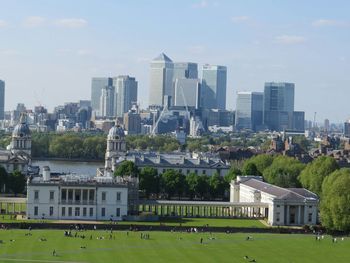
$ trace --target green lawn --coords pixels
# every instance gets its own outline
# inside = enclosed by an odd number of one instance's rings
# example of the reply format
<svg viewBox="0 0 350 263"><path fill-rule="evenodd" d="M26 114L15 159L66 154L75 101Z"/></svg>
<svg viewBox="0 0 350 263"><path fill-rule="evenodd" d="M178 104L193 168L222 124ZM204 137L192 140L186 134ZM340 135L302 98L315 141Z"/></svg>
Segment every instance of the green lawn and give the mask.
<svg viewBox="0 0 350 263"><path fill-rule="evenodd" d="M230 219L216 218L218 219L210 218L188 218L170 219L164 218L159 221L155 222L140 222L122 221L118 221L119 225L131 224L136 225L158 225L163 224L167 226L180 226L197 227L202 227L206 225L213 227L227 227L252 228L250 227L257 228L262 228L267 227L258 220L250 219ZM0 215L0 223L22 222L33 223L38 223L43 221L41 220L28 220L24 219L19 220L15 219L13 215ZM43 220L47 223L54 222L60 222L56 220ZM110 223L108 220L102 223Z"/></svg>
<svg viewBox="0 0 350 263"><path fill-rule="evenodd" d="M327 235L324 240L318 241L311 235L281 234L248 234L253 237L253 241L246 241L247 234L223 234L191 233L149 232L150 240L140 239L140 232L117 232L112 233L115 239L109 240L109 232L100 230L94 231L78 232L88 237L86 239L71 237L64 237L62 230L32 230L32 236L24 236L29 231L21 230L0 230L0 238L3 242L0 246L0 262L38 262L53 263L92 262L96 263L113 262L182 262L196 262L200 263L213 262L249 262L244 256L254 259L258 262L275 263L288 262L292 263L319 262L350 262L350 239L346 238L342 242L339 237L337 243L332 243L331 238ZM52 256L52 252L55 248L58 256ZM98 241L99 235L106 238ZM204 244L199 244L202 237ZM44 237L46 241L39 240ZM92 234L93 239L89 240Z"/></svg>

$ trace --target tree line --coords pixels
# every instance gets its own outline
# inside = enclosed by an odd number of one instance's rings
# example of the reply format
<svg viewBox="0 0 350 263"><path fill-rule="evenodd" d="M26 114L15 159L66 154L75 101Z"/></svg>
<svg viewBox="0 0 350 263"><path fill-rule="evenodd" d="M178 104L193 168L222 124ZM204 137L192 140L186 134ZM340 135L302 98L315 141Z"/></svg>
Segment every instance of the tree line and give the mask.
<svg viewBox="0 0 350 263"><path fill-rule="evenodd" d="M8 174L5 168L1 166L0 167L0 193L6 193L13 194L15 195L24 193L25 189L26 180L25 175L18 171L14 171L13 173Z"/></svg>

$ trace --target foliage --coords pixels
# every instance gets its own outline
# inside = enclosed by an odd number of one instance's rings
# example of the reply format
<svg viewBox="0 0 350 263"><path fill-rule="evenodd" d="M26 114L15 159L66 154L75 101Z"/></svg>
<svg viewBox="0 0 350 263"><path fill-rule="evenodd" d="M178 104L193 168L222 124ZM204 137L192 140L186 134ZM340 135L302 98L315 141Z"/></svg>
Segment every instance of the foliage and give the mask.
<svg viewBox="0 0 350 263"><path fill-rule="evenodd" d="M309 163L301 173L299 177L300 183L301 181L302 186L319 195L321 195L322 189L322 184L324 179L333 172L339 168L338 164L334 158L325 156L321 156L313 161L314 162Z"/></svg>
<svg viewBox="0 0 350 263"><path fill-rule="evenodd" d="M156 169L152 167L146 167L140 171L139 178L139 189L145 191L146 197L149 197L151 193L158 194L159 192L159 180L158 173Z"/></svg>
<svg viewBox="0 0 350 263"><path fill-rule="evenodd" d="M346 231L350 231L350 169L343 168L335 171L324 179L322 186L322 196L320 209L322 224L328 229L333 230Z"/></svg>
<svg viewBox="0 0 350 263"><path fill-rule="evenodd" d="M305 166L299 161L293 158L285 156L278 156L274 158L273 163L269 167L264 170L263 175L264 180L271 184L273 184L282 187L300 187L300 182L298 181L298 177L301 172Z"/></svg>
<svg viewBox="0 0 350 263"><path fill-rule="evenodd" d="M122 161L124 162L120 163L114 173L114 176L118 176L122 177L126 176L137 177L139 176L139 170L133 161Z"/></svg>
<svg viewBox="0 0 350 263"><path fill-rule="evenodd" d="M8 179L8 175L6 169L2 166L0 164L0 192L1 192L4 186L5 185L6 185Z"/></svg>
<svg viewBox="0 0 350 263"><path fill-rule="evenodd" d="M223 196L225 191L225 187L226 185L223 177L219 175L219 173L215 172L209 179L209 191L212 198L224 197Z"/></svg>
<svg viewBox="0 0 350 263"><path fill-rule="evenodd" d="M8 178L8 187L12 193L13 193L16 195L20 193L23 193L25 189L25 185L26 181L25 175L18 171L14 171Z"/></svg>
<svg viewBox="0 0 350 263"><path fill-rule="evenodd" d="M258 173L255 175L261 175L264 173L265 169L269 167L272 163L274 159L274 157L270 155L264 154L259 154L261 155L257 155L251 158L246 161L245 162L243 167L247 167L250 163L253 163L254 164L256 168Z"/></svg>
<svg viewBox="0 0 350 263"><path fill-rule="evenodd" d="M243 175L242 174L241 170L235 167L231 166L231 167L228 172L224 177L224 181L228 184L230 184L232 180L237 179L235 178L239 175Z"/></svg>
<svg viewBox="0 0 350 263"><path fill-rule="evenodd" d="M255 163L251 162L246 162L243 166L243 171L242 171L244 175L261 175L256 166Z"/></svg>

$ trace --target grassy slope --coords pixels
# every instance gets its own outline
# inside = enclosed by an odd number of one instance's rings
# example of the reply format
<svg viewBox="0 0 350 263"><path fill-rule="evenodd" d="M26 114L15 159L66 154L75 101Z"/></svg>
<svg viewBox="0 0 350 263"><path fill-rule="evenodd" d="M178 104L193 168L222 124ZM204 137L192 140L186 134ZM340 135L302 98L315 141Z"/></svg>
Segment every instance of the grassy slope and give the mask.
<svg viewBox="0 0 350 263"><path fill-rule="evenodd" d="M114 232L115 240L108 240L109 233L105 231L87 232L81 232L88 236L93 235L93 240L69 237L64 237L63 231L55 230L38 230L32 231L33 236L23 236L28 231L19 230L0 231L0 238L5 243L0 245L0 262L13 262L4 260L5 258L18 259L14 262L23 262L19 259L29 259L55 261L104 262L187 262L249 262L242 258L247 254L250 258L254 258L259 262L275 263L286 262L321 262L350 262L350 239L333 244L330 237L326 237L323 241L315 241L314 236L308 235L252 234L254 241L245 241L247 234L215 234L216 240L207 239L211 235L198 233L194 234L182 233L150 232L150 240L141 240L139 232L130 232L128 237L126 232ZM57 258L51 255L53 248L58 252ZM96 240L96 236L104 236L108 239ZM39 237L45 237L47 241L39 241ZM204 238L204 244L200 244L199 239ZM86 246L86 249L81 249L80 246ZM12 238L15 242L9 242Z"/></svg>

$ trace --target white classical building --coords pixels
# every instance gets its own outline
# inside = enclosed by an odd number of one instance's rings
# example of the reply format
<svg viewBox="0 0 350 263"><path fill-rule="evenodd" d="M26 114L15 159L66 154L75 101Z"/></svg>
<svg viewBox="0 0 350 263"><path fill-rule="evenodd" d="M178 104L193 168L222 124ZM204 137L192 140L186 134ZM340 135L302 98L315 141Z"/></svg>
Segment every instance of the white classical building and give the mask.
<svg viewBox="0 0 350 263"><path fill-rule="evenodd" d="M27 174L31 167L31 133L27 124L26 119L26 115L22 112L19 123L15 126L13 131L10 145L8 145L6 150L0 150L0 165L4 167L9 174L16 170L24 174Z"/></svg>
<svg viewBox="0 0 350 263"><path fill-rule="evenodd" d="M27 184L27 218L38 219L44 218L46 219L85 220L122 220L122 218L135 209L137 198L134 194L138 186L137 178L133 178L113 177L109 156L116 153L121 149L125 149L125 140L123 130L117 125L110 129L107 141L106 164L105 169L100 170L96 176L92 177L72 174L55 176L51 176L49 167L44 167L42 175L35 177L29 177Z"/></svg>
<svg viewBox="0 0 350 263"><path fill-rule="evenodd" d="M230 202L255 203L253 204L262 203L267 204L266 211L257 210L253 213L268 215L267 218L269 224L274 226L291 225L289 226L313 225L317 223L318 204L319 200L317 195L303 188L283 188L263 182L261 176L238 176L237 179L232 181L230 185Z"/></svg>

